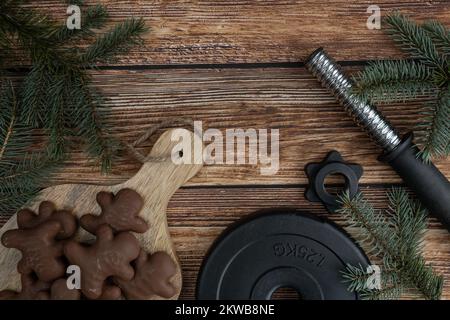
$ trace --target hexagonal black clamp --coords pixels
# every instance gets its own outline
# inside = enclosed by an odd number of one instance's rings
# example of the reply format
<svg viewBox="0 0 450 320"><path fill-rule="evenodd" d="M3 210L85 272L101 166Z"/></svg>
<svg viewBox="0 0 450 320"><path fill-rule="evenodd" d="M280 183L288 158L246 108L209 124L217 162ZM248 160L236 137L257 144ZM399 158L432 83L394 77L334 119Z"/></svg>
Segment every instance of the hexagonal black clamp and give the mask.
<svg viewBox="0 0 450 320"><path fill-rule="evenodd" d="M355 196L359 189L359 180L363 174L363 170L362 166L345 162L339 152L335 151L331 151L323 161L319 163L311 163L306 165L305 170L309 180L309 185L305 193L305 198L312 202L322 202L329 212L333 213L340 207L337 195L333 195L328 192L325 187L325 181L326 177L332 174L341 174L345 179L345 190L349 191L351 197Z"/></svg>

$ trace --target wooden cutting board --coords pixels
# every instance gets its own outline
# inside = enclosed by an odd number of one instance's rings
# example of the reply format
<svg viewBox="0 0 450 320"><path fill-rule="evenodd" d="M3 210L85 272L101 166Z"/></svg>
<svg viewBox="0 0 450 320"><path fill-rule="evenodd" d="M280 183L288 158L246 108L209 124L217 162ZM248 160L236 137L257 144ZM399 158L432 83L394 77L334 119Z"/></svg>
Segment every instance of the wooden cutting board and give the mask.
<svg viewBox="0 0 450 320"><path fill-rule="evenodd" d="M41 201L52 201L58 209L66 209L70 210L79 217L87 213L100 214L100 208L96 201L96 194L101 191L106 191L115 193L124 188L130 188L138 192L144 198L144 206L139 215L151 226L145 234L135 234L144 249L151 253L158 251L165 251L176 261L178 270L172 281L177 290L177 294L171 299L177 299L181 291L182 283L181 270L168 229L166 214L166 208L171 197L181 186L198 173L203 166L199 164L174 164L171 160L172 149L180 142L171 140L173 130L167 130L156 142L150 154L151 158L167 159L162 161L144 163L136 175L122 184L111 186L72 184L61 185L47 188L40 192L38 196L27 207L36 212ZM20 277L16 269L17 264L21 257L21 253L15 249L9 249L0 244L0 291L5 289L20 290ZM0 238L6 230L17 229L16 214L0 229ZM82 241L91 241L94 237L85 231L80 229L75 238ZM182 130L193 139L193 133L184 129L175 129Z"/></svg>

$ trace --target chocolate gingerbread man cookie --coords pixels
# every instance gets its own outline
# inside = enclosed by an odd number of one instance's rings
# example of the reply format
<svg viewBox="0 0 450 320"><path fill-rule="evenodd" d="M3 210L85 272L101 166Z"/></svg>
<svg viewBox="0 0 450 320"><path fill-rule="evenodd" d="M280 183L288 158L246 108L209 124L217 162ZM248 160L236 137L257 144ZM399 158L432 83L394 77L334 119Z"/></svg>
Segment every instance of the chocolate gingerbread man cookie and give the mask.
<svg viewBox="0 0 450 320"><path fill-rule="evenodd" d="M0 300L49 300L50 296L48 291L50 287L50 284L37 279L31 274L22 274L21 277L21 282L22 288L20 292L16 292L11 290L0 291Z"/></svg>
<svg viewBox="0 0 450 320"><path fill-rule="evenodd" d="M93 245L88 247L82 245L75 241L71 241L66 244L64 250L65 255L71 264L78 265L81 270L81 289L83 294L89 299L98 299L102 294L105 280L109 277L114 277L124 280L131 280L134 275L134 270L130 263L138 257L140 249L138 240L130 233L124 232L114 235L112 229L106 225L101 225L96 232L97 240Z"/></svg>
<svg viewBox="0 0 450 320"><path fill-rule="evenodd" d="M176 273L177 269L176 265L169 255L164 252L158 252L152 255L148 254L142 249L139 256L135 263L135 276L130 282L123 279L115 278L114 280L122 290L126 298L130 300L146 300L156 295L165 298L170 298L176 294L176 290L170 281Z"/></svg>
<svg viewBox="0 0 450 320"><path fill-rule="evenodd" d="M98 228L103 224L107 224L112 227L115 232L130 231L138 233L145 233L148 229L148 224L138 215L143 206L143 199L136 191L129 189L121 189L114 197L114 193L104 192L97 193L97 201L101 208L101 214L99 215L87 214L80 218L81 227L94 234Z"/></svg>
<svg viewBox="0 0 450 320"><path fill-rule="evenodd" d="M77 230L78 226L77 218L69 211L65 210L57 210L52 202L44 201L39 206L38 214L28 209L24 209L20 210L17 214L17 222L19 229L30 229L34 228L47 221L58 221L61 225L61 229L57 236L57 239L65 239L69 238L73 236Z"/></svg>
<svg viewBox="0 0 450 320"><path fill-rule="evenodd" d="M2 237L2 243L5 247L19 249L22 253L22 258L18 264L18 271L22 274L29 274L34 272L41 281L49 282L59 278L65 274L65 265L62 260L63 248L62 242L56 240L57 235L61 233L62 227L60 222L49 220L32 229L18 230L10 230L4 233Z"/></svg>

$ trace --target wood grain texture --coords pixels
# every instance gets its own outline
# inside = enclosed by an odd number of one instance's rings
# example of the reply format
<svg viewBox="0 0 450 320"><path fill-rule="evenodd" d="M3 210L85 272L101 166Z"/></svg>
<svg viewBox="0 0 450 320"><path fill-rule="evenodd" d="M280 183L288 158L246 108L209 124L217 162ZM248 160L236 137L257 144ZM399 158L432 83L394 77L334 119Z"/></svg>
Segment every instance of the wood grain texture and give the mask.
<svg viewBox="0 0 450 320"><path fill-rule="evenodd" d="M102 2L108 6L113 23L132 16L142 16L153 30L145 36L145 44L102 71L93 72L95 83L108 99L106 107L110 109L109 121L114 124L116 138L125 141L133 141L148 127L170 118L183 117L205 121L205 128L280 128L280 171L276 176L262 177L257 166L207 166L184 188L175 193L168 207L168 221L172 238L181 261L184 283L181 298L194 298L196 276L205 253L217 236L230 224L255 211L275 207L300 209L321 215L326 215L321 205L307 203L303 196L306 179L302 169L306 163L321 160L330 149L338 149L347 160L363 164L365 171L362 181L367 198L379 208L386 207L385 186L401 182L392 170L376 160L379 151L353 123L337 103L298 62L302 62L311 51L322 45L334 57L348 65L360 65L367 60L404 57L381 30L366 29L367 9L374 1L327 0L242 0L159 0L153 1L89 0L88 3ZM81 151L75 151L54 184L68 183L118 184L136 174L140 165L125 154L121 156L110 176L101 176ZM383 14L398 9L420 21L430 18L437 19L450 26L450 0L379 0L375 4L379 5ZM427 260L445 277L444 298L450 299L450 235L431 218L424 251ZM410 104L379 107L403 134L412 129L417 120L422 100ZM39 0L30 5L50 13L63 23L66 16L66 7L58 0ZM436 162L439 168L450 178L449 160ZM36 131L37 149L42 148L41 133ZM333 220L344 226L342 218L331 214ZM416 298L415 293L408 293L404 298ZM0 216L0 225L6 221L8 216ZM153 141L142 147L147 151ZM359 68L346 67L351 73Z"/></svg>
<svg viewBox="0 0 450 320"><path fill-rule="evenodd" d="M175 165L171 159L171 153L177 142L171 142L172 130L168 130L159 139L149 155L154 158L167 158L162 162L146 162L135 176L124 183L108 187L92 185L80 185L68 184L51 187L42 190L36 198L28 207L35 212L38 212L39 204L43 201L50 201L54 203L56 208L69 210L79 217L89 213L100 214L100 208L96 201L96 195L101 191L111 192L115 194L122 189L129 188L134 190L142 196L144 203L140 215L150 227L144 234L135 234L145 252L154 253L160 251L167 252L178 263L177 257L168 230L166 215L166 210L169 200L176 190L197 173L201 168L202 164L189 164ZM17 271L17 264L22 256L17 249L8 249L0 244L0 290L20 290L20 276ZM182 285L181 269L177 263L177 273L171 280L178 293L172 298L177 299ZM6 231L18 228L16 214L0 229L0 238ZM92 240L94 236L81 229L75 237L78 241L84 242ZM183 130L189 137L194 136L190 131Z"/></svg>
<svg viewBox="0 0 450 320"><path fill-rule="evenodd" d="M144 17L152 31L145 36L145 45L119 60L118 64L126 65L133 64L145 65L227 63L264 63L304 61L308 54L318 47L323 46L338 60L365 60L402 57L401 53L391 45L385 45L390 40L379 30L369 30L365 24L370 14L366 12L369 6L375 4L381 8L383 15L398 9L420 21L432 17L440 20L448 25L450 21L449 0L397 0L359 1L337 0L320 1L312 0L244 0L203 0L199 1L179 0L136 1L112 0L90 0L86 3L104 3L111 15L111 23L117 22L129 17ZM59 0L39 0L30 5L53 14L55 18L64 23L66 18L66 7Z"/></svg>
<svg viewBox="0 0 450 320"><path fill-rule="evenodd" d="M381 152L356 125L328 92L303 68L252 68L248 69L179 69L163 70L103 71L94 73L94 82L107 98L106 106L110 115L106 120L111 124L116 138L121 141L133 141L147 128L170 118L184 117L204 122L204 130L215 127L225 134L225 129L280 129L280 171L274 176L264 176L260 174L260 166L250 165L222 165L206 166L188 185L219 185L304 184L308 182L303 170L307 163L321 161L329 150L338 150L347 161L360 163L364 168L363 183L397 183L401 181L390 168L376 160ZM112 175L107 177L100 175L94 164L86 162L86 156L80 152L74 152L63 171L59 174L56 183L84 183L105 184L118 183L131 176L138 170L140 164L126 154L122 155L115 164ZM383 112L399 130L405 133L413 129L418 120L423 100L412 103L400 105L379 106ZM446 162L436 162L445 175L450 176L450 168ZM152 141L142 147L149 148ZM356 71L353 67L346 71ZM41 137L37 131L36 138Z"/></svg>

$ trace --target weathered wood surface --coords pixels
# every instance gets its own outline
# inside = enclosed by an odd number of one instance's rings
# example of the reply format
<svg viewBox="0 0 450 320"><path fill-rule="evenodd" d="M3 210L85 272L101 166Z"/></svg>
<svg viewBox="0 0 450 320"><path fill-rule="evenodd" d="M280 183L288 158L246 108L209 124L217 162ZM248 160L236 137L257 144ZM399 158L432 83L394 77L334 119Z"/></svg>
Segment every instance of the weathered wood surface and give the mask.
<svg viewBox="0 0 450 320"><path fill-rule="evenodd" d="M226 227L244 217L253 213L271 208L282 210L298 210L329 218L345 227L347 223L337 214L329 215L320 204L310 203L302 197L306 188L299 186L267 186L261 187L187 187L179 189L171 199L167 211L169 229L176 251L181 263L183 278L183 288L180 299L191 299L195 297L195 290L197 275L203 259L209 248L214 241ZM424 249L425 257L437 272L443 274L445 278L443 298L450 299L450 268L448 262L450 258L450 236L435 219L429 219L429 229L426 235ZM378 210L386 207L386 198L385 193L388 189L383 186L362 186L362 192ZM419 296L412 294L408 294L403 298L416 298ZM6 217L0 220L0 225L6 222Z"/></svg>
<svg viewBox="0 0 450 320"><path fill-rule="evenodd" d="M134 141L143 131L165 119L181 117L204 121L203 129L218 128L225 134L225 129L280 129L280 169L276 176L261 176L259 166L245 165L224 165L206 166L188 185L251 184L304 184L308 182L303 170L306 163L321 161L329 150L336 149L349 161L359 162L365 167L362 183L396 183L401 181L389 167L377 161L380 151L358 127L328 93L303 67L295 68L207 69L104 71L94 73L95 83L108 99L107 104L110 115L107 120L113 124L115 135L120 141ZM118 161L110 177L91 172L97 168L86 162L83 154L75 153L56 181L60 182L117 183L134 174L141 165L125 154ZM381 106L382 112L404 133L414 129L423 101L400 105ZM445 174L450 175L450 167L443 162L438 164ZM351 72L355 68L345 68Z"/></svg>
<svg viewBox="0 0 450 320"><path fill-rule="evenodd" d="M173 196L168 209L168 224L182 265L184 282L181 298L194 298L196 275L205 253L214 240L227 225L257 210L275 207L292 207L323 215L325 211L320 205L308 203L302 196L307 181L302 169L306 163L321 160L330 149L338 149L347 160L363 164L365 171L363 179L365 195L379 208L386 207L385 190L390 184L401 182L391 169L375 160L380 152L355 125L333 99L307 72L301 63L310 52L322 45L339 61L343 61L347 71L357 71L368 60L386 58L401 58L401 54L383 32L366 28L367 8L373 1L317 0L205 1L130 1L100 0L108 5L113 23L132 16L143 16L153 30L145 38L144 46L119 59L117 64L93 73L95 83L108 98L107 106L111 112L108 120L116 124L115 136L121 140L133 141L148 127L167 119L180 116L205 121L205 128L269 128L280 128L280 172L275 176L261 177L257 166L205 166L197 177ZM139 164L124 154L117 163L111 176L103 177L87 162L84 153L76 152L54 183L87 183L116 184L124 181L138 171ZM428 261L445 276L444 298L450 299L450 235L432 218L426 239L425 254ZM450 27L450 1L396 0L381 0L376 3L385 12L398 9L421 21L430 18L438 19ZM409 104L379 107L404 134L417 122L421 101ZM65 17L65 7L57 0L35 2L32 6L51 11L56 18ZM436 162L446 176L450 178L450 164L448 160ZM332 219L343 225L340 216L332 215ZM418 296L409 294L405 298Z"/></svg>
<svg viewBox="0 0 450 320"><path fill-rule="evenodd" d="M449 0L428 1L424 0L379 0L375 2L367 0L361 1L337 0L320 1L314 0L263 0L259 1L215 0L190 1L186 0L129 1L119 0L90 0L86 3L100 2L107 5L113 21L119 21L131 16L143 16L152 30L146 37L145 45L118 62L124 65L134 64L151 65L174 64L236 63L265 63L302 61L312 51L320 46L325 46L338 60L366 60L383 58L400 57L400 53L388 42L388 38L378 30L368 30L365 23L370 15L366 11L369 6L375 4L381 8L383 14L393 10L399 10L418 19L423 20L431 17L449 22ZM58 0L38 0L33 6L45 10L49 10L63 23L65 19L66 7Z"/></svg>

